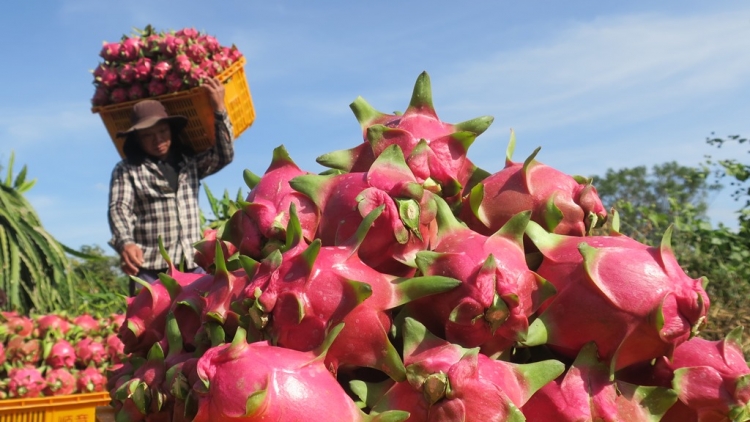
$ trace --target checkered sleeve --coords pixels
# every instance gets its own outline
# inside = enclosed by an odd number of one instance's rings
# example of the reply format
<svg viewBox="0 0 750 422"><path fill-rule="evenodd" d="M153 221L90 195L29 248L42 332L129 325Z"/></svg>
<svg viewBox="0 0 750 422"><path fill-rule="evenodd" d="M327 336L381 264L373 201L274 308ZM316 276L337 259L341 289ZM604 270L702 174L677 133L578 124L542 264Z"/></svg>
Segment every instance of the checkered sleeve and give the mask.
<svg viewBox="0 0 750 422"><path fill-rule="evenodd" d="M196 156L196 161L199 179L202 179L209 175L213 174L232 162L234 156L233 141L233 127L226 111L222 113L215 113L215 143L213 147L203 152Z"/></svg>
<svg viewBox="0 0 750 422"><path fill-rule="evenodd" d="M135 219L135 215L133 211L134 205L134 192L123 163L119 163L112 172L109 194L109 207L108 218L110 229L112 236L109 243L118 253L121 252L125 244L134 242L133 234Z"/></svg>

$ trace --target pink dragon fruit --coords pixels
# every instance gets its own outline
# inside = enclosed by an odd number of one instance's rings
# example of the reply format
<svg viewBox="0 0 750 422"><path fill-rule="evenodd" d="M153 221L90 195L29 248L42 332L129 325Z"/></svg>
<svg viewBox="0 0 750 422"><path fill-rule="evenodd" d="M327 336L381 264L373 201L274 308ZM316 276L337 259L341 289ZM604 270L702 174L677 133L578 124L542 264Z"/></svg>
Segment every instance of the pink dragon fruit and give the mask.
<svg viewBox="0 0 750 422"><path fill-rule="evenodd" d="M299 351L273 346L266 342L247 343L244 330L239 330L232 343L209 349L197 362L197 371L201 381L195 385L193 394L197 397L197 411L193 420L197 422L240 419L248 422L270 420L300 421L308 420L322 409L326 409L326 420L332 422L389 421L404 421L408 415L403 412L386 412L379 415L368 416L361 412L324 365L325 347L331 343L337 331L333 330L317 353ZM244 381L237 383L238 378Z"/></svg>
<svg viewBox="0 0 750 422"><path fill-rule="evenodd" d="M70 329L70 324L67 319L59 315L53 314L48 314L37 318L37 326L39 330L39 334L42 338L51 332L58 336L67 334Z"/></svg>
<svg viewBox="0 0 750 422"><path fill-rule="evenodd" d="M121 42L120 54L121 60L125 62L137 60L141 55L141 51L143 47L143 44L140 37L131 37L126 39Z"/></svg>
<svg viewBox="0 0 750 422"><path fill-rule="evenodd" d="M135 70L135 80L142 82L147 82L151 77L153 65L152 60L146 57L142 57L136 61L134 66Z"/></svg>
<svg viewBox="0 0 750 422"><path fill-rule="evenodd" d="M188 56L184 54L178 54L174 59L173 68L177 70L180 75L185 75L189 72L193 65Z"/></svg>
<svg viewBox="0 0 750 422"><path fill-rule="evenodd" d="M120 313L114 313L110 315L109 320L110 325L109 325L112 330L117 331L125 322L125 315Z"/></svg>
<svg viewBox="0 0 750 422"><path fill-rule="evenodd" d="M34 331L35 325L33 320L28 317L19 315L12 314L3 317L5 325L9 334L14 334L25 338L31 336Z"/></svg>
<svg viewBox="0 0 750 422"><path fill-rule="evenodd" d="M8 372L8 380L7 389L8 393L11 398L32 398L40 396L46 385L45 379L37 368L29 366L12 368Z"/></svg>
<svg viewBox="0 0 750 422"><path fill-rule="evenodd" d="M198 86L202 84L204 80L208 78L208 75L205 70L198 66L193 66L189 71L186 76L186 82L188 86L194 87Z"/></svg>
<svg viewBox="0 0 750 422"><path fill-rule="evenodd" d="M77 391L81 393L104 392L107 382L105 375L97 368L93 366L90 366L77 373L76 386Z"/></svg>
<svg viewBox="0 0 750 422"><path fill-rule="evenodd" d="M743 421L750 420L750 369L744 358L741 339L742 335L742 326L730 331L723 340L713 341L695 337L677 346L671 360L664 357L657 359L654 366L654 372L657 380L662 380L677 391L678 398L684 406L676 406L667 413L663 420L670 422L690 420L705 421Z"/></svg>
<svg viewBox="0 0 750 422"><path fill-rule="evenodd" d="M174 57L185 48L185 40L172 34L165 34L161 40L158 47L160 53L169 59Z"/></svg>
<svg viewBox="0 0 750 422"><path fill-rule="evenodd" d="M126 322L118 331L118 335L123 342L125 353L144 352L150 349L152 345L164 336L164 329L167 313L171 305L170 289L174 293L179 287L173 279L158 281L152 284L136 279L143 287L136 296L128 299Z"/></svg>
<svg viewBox="0 0 750 422"><path fill-rule="evenodd" d="M98 86L96 89L91 101L92 106L101 106L106 105L110 103L110 91L106 87L102 86Z"/></svg>
<svg viewBox="0 0 750 422"><path fill-rule="evenodd" d="M114 88L117 86L120 77L117 70L112 67L106 67L102 65L95 72L95 81L105 88Z"/></svg>
<svg viewBox="0 0 750 422"><path fill-rule="evenodd" d="M119 42L112 42L110 43L104 42L101 50L99 55L105 60L111 63L116 62L120 60L120 55L122 48L122 44Z"/></svg>
<svg viewBox="0 0 750 422"><path fill-rule="evenodd" d="M111 364L116 364L120 363L125 356L124 349L124 344L117 335L118 334L113 333L108 336L105 341L108 360Z"/></svg>
<svg viewBox="0 0 750 422"><path fill-rule="evenodd" d="M7 341L5 353L8 362L12 364L18 364L35 365L41 360L42 352L40 339L30 338L20 335L14 335Z"/></svg>
<svg viewBox="0 0 750 422"><path fill-rule="evenodd" d="M274 149L272 161L261 179L249 172L245 171L245 179L251 189L245 202L240 202L242 210L233 214L224 231L229 242L236 246L240 253L258 260L263 258L286 241L286 229L290 219L289 211L291 204L295 205L304 238L310 242L314 239L320 217L318 208L307 196L293 190L288 181L297 176L311 173L302 170L295 164L282 144Z"/></svg>
<svg viewBox="0 0 750 422"><path fill-rule="evenodd" d="M290 248L281 255L282 262L277 271L277 276L269 277L266 285L254 285L245 290L249 296L257 288L261 290L256 299L256 306L270 317L270 325L266 330L275 341L276 345L302 351L309 351L321 344L328 328L343 321L346 325L326 356L326 365L334 371L343 364L377 368L395 379L403 379L403 364L388 336L391 324L388 311L412 300L451 289L460 284L458 280L440 276L417 277L403 279L377 272L363 263L357 253L371 225L384 209L380 206L366 217L355 235L348 241L336 247L322 247L318 239L308 246L302 238L295 211L288 230Z"/></svg>
<svg viewBox="0 0 750 422"><path fill-rule="evenodd" d="M141 84L132 84L128 89L128 99L131 101L142 99L147 97L147 89Z"/></svg>
<svg viewBox="0 0 750 422"><path fill-rule="evenodd" d="M205 49L207 53L213 54L217 53L221 51L221 46L216 38L210 35L203 35L197 38L197 42L201 44Z"/></svg>
<svg viewBox="0 0 750 422"><path fill-rule="evenodd" d="M68 369L62 368L48 370L45 376L46 386L43 391L45 396L56 396L72 394L76 391L76 378Z"/></svg>
<svg viewBox="0 0 750 422"><path fill-rule="evenodd" d="M113 399L118 402L119 408L116 415L116 420L142 420L146 414L158 415L166 402L166 395L160 388L165 378L164 353L159 343L155 343L150 350L146 360L136 368L131 378L120 385L115 391L111 392Z"/></svg>
<svg viewBox="0 0 750 422"><path fill-rule="evenodd" d="M88 314L83 314L74 318L72 322L74 326L78 327L85 333L95 334L100 330L101 326L100 321L92 316Z"/></svg>
<svg viewBox="0 0 750 422"><path fill-rule="evenodd" d="M199 66L205 72L208 77L215 77L219 75L224 69L220 62L214 60L208 59L204 59Z"/></svg>
<svg viewBox="0 0 750 422"><path fill-rule="evenodd" d="M208 52L203 44L195 42L191 44L185 49L185 53L190 59L194 63L199 64L205 59L208 54Z"/></svg>
<svg viewBox="0 0 750 422"><path fill-rule="evenodd" d="M173 71L169 72L165 80L167 91L171 93L173 92L177 92L183 89L188 86L186 82L184 77Z"/></svg>
<svg viewBox="0 0 750 422"><path fill-rule="evenodd" d="M515 137L512 133L506 156L506 168L486 178L472 189L470 194L463 199L460 219L477 232L488 235L498 230L514 215L521 211L532 210L532 220L543 226L547 231L559 234L574 236L584 236L593 228L606 220L607 214L591 181L569 176L534 160L539 148L523 163L513 163L511 158L515 145Z"/></svg>
<svg viewBox="0 0 750 422"><path fill-rule="evenodd" d="M110 93L110 103L120 103L128 101L128 92L127 88L121 87L115 87Z"/></svg>
<svg viewBox="0 0 750 422"><path fill-rule="evenodd" d="M165 94L169 91L165 82L157 79L152 79L148 84L148 92L150 97L159 96Z"/></svg>
<svg viewBox="0 0 750 422"><path fill-rule="evenodd" d="M228 258L237 252L237 248L231 243L217 239L217 229L212 229L208 228L203 231L202 239L194 244L195 251L194 258L196 264L208 271L213 266L215 258L215 254L217 243L222 248L223 256Z"/></svg>
<svg viewBox="0 0 750 422"><path fill-rule="evenodd" d="M167 61L158 61L153 67L152 72L152 76L154 79L163 80L165 79L168 73L172 69L172 65Z"/></svg>
<svg viewBox="0 0 750 422"><path fill-rule="evenodd" d="M195 40L199 38L200 34L195 28L183 28L183 29L176 31L174 35L181 38L186 39L193 39Z"/></svg>
<svg viewBox="0 0 750 422"><path fill-rule="evenodd" d="M54 369L63 368L74 368L76 361L76 353L74 348L66 339L58 339L51 347L45 360L46 364Z"/></svg>
<svg viewBox="0 0 750 422"><path fill-rule="evenodd" d="M348 173L337 175L306 175L296 177L289 182L292 188L309 196L321 211L321 217L316 236L321 239L324 246L334 246L351 237L368 213L381 205L385 206L385 210L370 230L367 238L358 252L362 260L368 265L383 273L404 276L414 274L414 260L418 251L425 249L432 241L437 228L435 218L436 209L432 194L421 186L406 163L398 145L392 145L381 153L366 173Z"/></svg>
<svg viewBox="0 0 750 422"><path fill-rule="evenodd" d="M88 366L92 364L98 367L107 361L108 353L100 338L84 337L75 344L76 362L82 366Z"/></svg>
<svg viewBox="0 0 750 422"><path fill-rule="evenodd" d="M474 422L524 420L519 408L525 404L539 388L559 376L566 369L560 361L549 360L528 364L514 364L498 360L493 360L479 353L478 349L466 349L434 336L415 320L407 317L404 328L404 359L408 380L374 388L362 382L352 382L352 388L375 414L387 409L397 409L409 412L408 422L446 422L457 421Z"/></svg>
<svg viewBox="0 0 750 422"><path fill-rule="evenodd" d="M478 234L456 220L446 202L437 198L439 231L431 251L418 252L416 261L422 274L447 276L462 280L462 284L453 290L406 304L408 314L426 325L430 331L454 343L467 347L482 347L482 352L488 355L495 355L510 349L517 342L525 339L529 324L529 319L543 302L555 293L554 287L527 267L523 245L523 234L529 219L530 212L520 213L507 222L497 233L489 237Z"/></svg>
<svg viewBox="0 0 750 422"><path fill-rule="evenodd" d="M349 150L337 151L318 157L317 161L324 166L351 172L367 171L377 157L392 145L398 145L418 182L438 193L451 204L458 201L462 192L467 192L478 181L488 174L477 168L466 156L467 149L479 134L483 133L493 121L493 117L485 116L454 125L440 121L434 109L429 75L424 71L417 79L409 106L403 115L392 115L384 114L376 110L360 97L355 100L350 106L361 125L366 142Z"/></svg>
<svg viewBox="0 0 750 422"><path fill-rule="evenodd" d="M571 422L586 421L619 422L623 421L644 422L658 421L677 400L676 393L672 390L661 387L649 387L639 386L616 380L610 380L610 372L607 364L598 360L595 343L590 343L582 348L574 363L563 376L551 383L544 385L521 409L528 422L546 422L550 421Z"/></svg>
<svg viewBox="0 0 750 422"><path fill-rule="evenodd" d="M705 321L709 300L702 286L702 280L689 278L676 262L671 246L671 227L665 232L660 248L649 247L623 235L578 237L550 234L537 224L531 221L525 231L544 256L537 273L553 284L559 293L540 307L541 315L531 324L525 345L547 344L568 357L575 357L586 342L595 342L602 359L611 363L612 372L630 365L664 356L671 356L675 347L695 334Z"/></svg>

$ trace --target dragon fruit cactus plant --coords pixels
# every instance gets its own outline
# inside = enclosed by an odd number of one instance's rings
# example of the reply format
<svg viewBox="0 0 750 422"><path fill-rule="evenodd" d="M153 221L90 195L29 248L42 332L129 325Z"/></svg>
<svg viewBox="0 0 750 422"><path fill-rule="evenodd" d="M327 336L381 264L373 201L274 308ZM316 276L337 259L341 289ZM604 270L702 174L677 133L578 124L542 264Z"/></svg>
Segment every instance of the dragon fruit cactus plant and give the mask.
<svg viewBox="0 0 750 422"><path fill-rule="evenodd" d="M512 132L506 155L506 164L505 168L489 176L473 187L469 195L463 198L460 217L469 227L478 232L489 235L498 230L517 213L527 210L532 210L531 219L545 228L549 232L565 235L582 236L606 220L607 213L598 196L596 189L588 179L568 176L553 168L536 161L537 150L522 163L512 161L512 155L515 148L515 134Z"/></svg>

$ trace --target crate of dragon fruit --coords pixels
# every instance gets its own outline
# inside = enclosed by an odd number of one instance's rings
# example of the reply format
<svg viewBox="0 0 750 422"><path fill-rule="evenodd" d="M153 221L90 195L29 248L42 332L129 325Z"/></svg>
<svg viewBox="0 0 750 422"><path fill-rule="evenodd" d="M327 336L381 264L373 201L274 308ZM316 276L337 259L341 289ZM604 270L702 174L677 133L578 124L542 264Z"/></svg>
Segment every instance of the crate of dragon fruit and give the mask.
<svg viewBox="0 0 750 422"><path fill-rule="evenodd" d="M236 140L255 120L255 112L244 68L246 59L235 46L222 46L214 37L188 27L177 31L157 31L149 25L144 30L136 29L133 35L122 37L121 42L105 42L100 53L102 60L93 71L95 90L92 100L92 112L99 114L119 154L123 157L123 139L115 135L131 126L130 113L133 105L140 100L147 98L158 100L164 105L170 115L183 115L189 119L181 138L197 153L214 145L214 118L207 93L201 86L206 78L215 77L225 85L225 103Z"/></svg>
<svg viewBox="0 0 750 422"><path fill-rule="evenodd" d="M56 422L60 421L83 422L95 422L97 407L107 407L111 399L109 392L94 392L96 393L75 394L59 396L28 398L4 400L0 403L0 421L5 422Z"/></svg>

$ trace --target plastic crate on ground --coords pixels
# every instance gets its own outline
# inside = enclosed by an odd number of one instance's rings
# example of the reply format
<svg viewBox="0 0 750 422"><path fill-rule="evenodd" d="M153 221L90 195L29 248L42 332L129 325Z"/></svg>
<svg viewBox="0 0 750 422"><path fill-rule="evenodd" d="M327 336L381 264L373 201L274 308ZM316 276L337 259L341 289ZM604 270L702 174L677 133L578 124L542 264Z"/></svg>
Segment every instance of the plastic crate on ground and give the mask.
<svg viewBox="0 0 750 422"><path fill-rule="evenodd" d="M183 138L197 153L209 148L215 143L214 122L213 113L206 90L202 86L187 90L149 98L160 101L170 115L182 115L188 117L188 122L183 132ZM252 124L255 118L255 112L244 70L245 58L242 58L216 77L225 85L225 104L233 129L235 139ZM125 139L116 137L117 132L126 130L132 125L130 120L132 107L139 100L110 105L93 107L91 112L99 114L120 156L124 157L122 148Z"/></svg>
<svg viewBox="0 0 750 422"><path fill-rule="evenodd" d="M96 422L96 407L107 406L111 400L108 391L98 393L90 393L48 397L21 399L0 400L0 422Z"/></svg>

